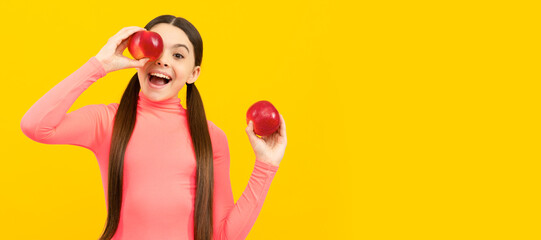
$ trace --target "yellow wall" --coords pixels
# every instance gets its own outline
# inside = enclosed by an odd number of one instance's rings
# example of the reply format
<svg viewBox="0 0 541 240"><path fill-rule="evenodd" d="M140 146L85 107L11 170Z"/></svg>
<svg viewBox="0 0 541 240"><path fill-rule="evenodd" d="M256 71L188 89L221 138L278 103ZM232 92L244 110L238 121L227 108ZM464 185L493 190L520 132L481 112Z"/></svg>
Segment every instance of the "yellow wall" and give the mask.
<svg viewBox="0 0 541 240"><path fill-rule="evenodd" d="M236 200L242 194L253 169L254 155L244 130L246 111L251 104L260 100L272 101L287 122L288 146L261 212L247 239L540 239L540 90L539 5L526 1L281 1L137 1L33 2L8 0L2 3L1 65L3 74L0 95L3 110L0 141L1 167L0 225L3 239L97 239L107 218L98 164L92 152L77 146L39 144L25 137L20 128L21 117L40 97L97 53L110 37L126 26L143 26L153 18L164 13L184 17L198 28L204 40L202 71L197 83L209 118L227 133L231 154L231 181ZM117 102L135 69L125 69L107 75L87 89L72 106L71 111L86 105ZM183 88L181 98L184 106L185 92Z"/></svg>

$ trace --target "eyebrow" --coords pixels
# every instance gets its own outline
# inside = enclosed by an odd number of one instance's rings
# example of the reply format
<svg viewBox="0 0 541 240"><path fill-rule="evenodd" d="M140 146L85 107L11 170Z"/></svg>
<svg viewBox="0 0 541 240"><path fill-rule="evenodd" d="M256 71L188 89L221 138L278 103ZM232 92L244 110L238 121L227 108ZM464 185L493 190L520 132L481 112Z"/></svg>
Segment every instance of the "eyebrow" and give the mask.
<svg viewBox="0 0 541 240"><path fill-rule="evenodd" d="M176 44L171 48L183 47L187 49L187 50L189 54L189 50L187 46L183 44Z"/></svg>

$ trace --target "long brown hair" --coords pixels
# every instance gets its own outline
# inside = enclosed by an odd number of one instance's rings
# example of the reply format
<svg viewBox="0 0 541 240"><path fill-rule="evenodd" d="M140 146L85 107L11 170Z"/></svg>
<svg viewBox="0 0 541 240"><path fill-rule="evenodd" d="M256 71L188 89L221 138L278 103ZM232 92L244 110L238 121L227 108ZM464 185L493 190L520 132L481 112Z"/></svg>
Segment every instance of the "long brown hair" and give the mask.
<svg viewBox="0 0 541 240"><path fill-rule="evenodd" d="M196 175L196 192L194 214L194 240L211 240L213 235L213 214L212 210L213 202L213 152L205 113L202 100L196 87L193 83L187 85L187 118L197 164ZM100 240L110 240L114 235L118 227L122 203L123 175L123 167L125 151L135 126L137 109L138 95L141 90L137 72L131 79L123 94L115 116L110 148L108 178L108 212L106 224ZM166 23L176 26L185 32L194 48L195 60L195 66L201 66L203 48L202 39L198 31L190 22L183 18L170 15L161 15L150 21L144 28L149 30L158 23Z"/></svg>

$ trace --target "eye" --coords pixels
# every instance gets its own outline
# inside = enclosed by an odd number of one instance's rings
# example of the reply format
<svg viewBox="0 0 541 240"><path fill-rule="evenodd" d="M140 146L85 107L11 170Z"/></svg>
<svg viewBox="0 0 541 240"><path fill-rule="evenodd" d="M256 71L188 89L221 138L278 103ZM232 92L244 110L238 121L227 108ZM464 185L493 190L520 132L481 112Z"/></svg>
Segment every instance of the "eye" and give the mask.
<svg viewBox="0 0 541 240"><path fill-rule="evenodd" d="M177 56L175 57L182 58L180 57L184 58L181 54L177 53L173 55Z"/></svg>

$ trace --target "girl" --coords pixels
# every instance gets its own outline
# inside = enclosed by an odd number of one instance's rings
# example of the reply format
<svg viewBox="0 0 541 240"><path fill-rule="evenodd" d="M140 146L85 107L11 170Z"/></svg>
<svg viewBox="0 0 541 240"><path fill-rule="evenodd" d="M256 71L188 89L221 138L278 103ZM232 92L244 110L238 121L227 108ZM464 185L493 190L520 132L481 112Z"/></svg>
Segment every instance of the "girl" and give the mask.
<svg viewBox="0 0 541 240"><path fill-rule="evenodd" d="M253 171L246 188L239 200L234 202L229 176L230 157L227 138L224 132L206 117L201 98L194 84L200 74L203 48L201 36L194 26L184 18L167 15L162 15L150 21L145 27L126 27L110 38L99 53L41 97L26 113L21 120L21 128L24 134L35 141L48 144L69 144L84 147L94 152L99 164L108 213L104 230L100 239L130 240L147 239L195 239L199 240L220 239L245 239L256 220L275 174L284 155L287 142L285 121L282 116L279 130L270 136L259 138L253 131L252 121L245 129L256 157ZM67 114L72 104L90 85L110 72L134 67L138 71L131 79L119 103L87 105ZM163 54L153 62L148 59L132 60L122 55L132 34L142 29L159 33L164 41ZM187 84L187 109L182 108L177 93Z"/></svg>

